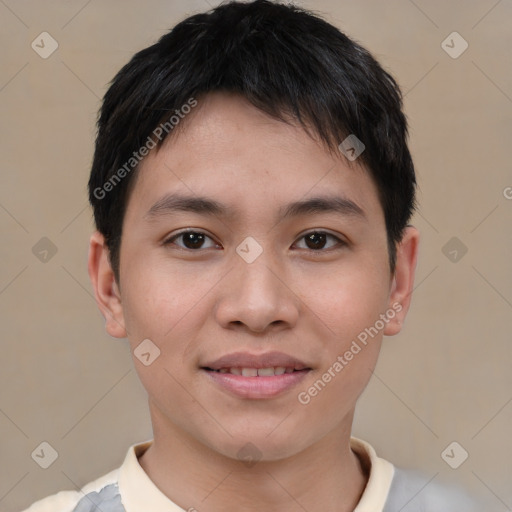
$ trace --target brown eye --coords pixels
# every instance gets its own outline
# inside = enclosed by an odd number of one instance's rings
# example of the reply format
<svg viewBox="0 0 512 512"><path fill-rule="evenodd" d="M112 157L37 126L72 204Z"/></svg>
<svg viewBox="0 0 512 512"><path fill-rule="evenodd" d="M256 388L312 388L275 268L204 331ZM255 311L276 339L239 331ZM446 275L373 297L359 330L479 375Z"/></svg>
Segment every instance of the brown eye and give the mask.
<svg viewBox="0 0 512 512"><path fill-rule="evenodd" d="M201 233L192 232L188 232L181 235L183 237L182 239L185 246L190 249L195 249L200 248L203 244L205 239L205 235Z"/></svg>
<svg viewBox="0 0 512 512"><path fill-rule="evenodd" d="M319 231L315 231L302 236L300 240L305 240L306 248L315 251L319 251L323 249L328 249L336 246L337 245L344 245L344 242L337 237L328 233ZM336 242L330 246L326 247L330 238Z"/></svg>
<svg viewBox="0 0 512 512"><path fill-rule="evenodd" d="M181 248L185 249L194 250L215 247L216 245L210 237L204 233L191 230L187 230L189 231L184 231L173 236L164 242L164 245L170 245L174 244ZM204 245L206 240L212 240L210 247ZM176 241L181 239L182 243L176 243Z"/></svg>
<svg viewBox="0 0 512 512"><path fill-rule="evenodd" d="M310 234L305 236L306 245L311 249L320 249L324 247L326 242L326 238L327 238L325 233L312 233Z"/></svg>

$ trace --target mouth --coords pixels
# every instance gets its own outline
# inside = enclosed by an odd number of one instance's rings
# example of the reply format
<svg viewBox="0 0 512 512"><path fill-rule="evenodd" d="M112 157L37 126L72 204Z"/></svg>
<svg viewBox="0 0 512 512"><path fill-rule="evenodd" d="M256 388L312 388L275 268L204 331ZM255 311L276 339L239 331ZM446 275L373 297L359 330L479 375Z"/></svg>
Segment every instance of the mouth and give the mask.
<svg viewBox="0 0 512 512"><path fill-rule="evenodd" d="M279 375L309 368L309 365L295 357L282 352L272 351L256 354L240 351L235 353L226 354L215 360L209 361L205 361L201 368L222 373L229 373L251 377L258 376Z"/></svg>
<svg viewBox="0 0 512 512"><path fill-rule="evenodd" d="M278 352L272 352L256 355L245 352L232 353L199 367L201 371L216 387L232 396L245 399L267 399L274 398L283 394L299 384L313 369L294 357Z"/></svg>
<svg viewBox="0 0 512 512"><path fill-rule="evenodd" d="M222 374L230 374L245 377L270 377L299 372L306 370L310 370L310 368L297 369L293 367L288 367L279 366L275 367L258 368L250 367L227 367L216 369L205 367L201 369Z"/></svg>

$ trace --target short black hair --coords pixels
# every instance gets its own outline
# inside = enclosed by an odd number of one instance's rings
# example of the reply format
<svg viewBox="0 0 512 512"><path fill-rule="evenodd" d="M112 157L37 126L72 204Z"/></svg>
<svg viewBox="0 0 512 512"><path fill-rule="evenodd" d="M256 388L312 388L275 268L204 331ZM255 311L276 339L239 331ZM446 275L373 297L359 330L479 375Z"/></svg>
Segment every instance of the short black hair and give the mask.
<svg viewBox="0 0 512 512"><path fill-rule="evenodd" d="M355 135L366 147L358 159L368 171L377 187L386 222L390 268L393 273L396 261L396 247L415 208L416 179L413 162L407 145L408 127L402 108L402 94L394 78L382 68L369 52L335 27L311 12L290 4L280 4L265 0L256 0L248 3L235 1L222 4L208 12L193 15L178 24L154 44L140 51L117 73L105 95L99 116L94 158L88 186L96 227L104 235L115 277L119 284L119 257L124 214L139 162L148 149L162 144L179 120L203 96L214 91L223 91L242 96L261 111L283 121L295 120L309 133L317 136L330 151L340 151L339 145L348 135Z"/></svg>

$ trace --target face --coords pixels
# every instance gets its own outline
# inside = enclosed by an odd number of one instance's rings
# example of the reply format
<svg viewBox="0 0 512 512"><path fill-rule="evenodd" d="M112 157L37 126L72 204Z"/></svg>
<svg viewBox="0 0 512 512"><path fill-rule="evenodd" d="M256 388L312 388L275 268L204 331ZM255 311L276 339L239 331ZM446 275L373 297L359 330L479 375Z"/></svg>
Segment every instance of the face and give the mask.
<svg viewBox="0 0 512 512"><path fill-rule="evenodd" d="M114 336L128 336L134 355L134 364L149 396L153 423L170 426L224 455L234 458L248 441L257 447L263 460L275 460L305 450L329 434L350 428L354 407L375 366L383 334L395 334L407 307L410 282L396 283L397 276L410 276L414 258L399 252L395 277L390 274L384 214L373 182L365 169L348 166L342 155L333 155L301 129L270 118L241 99L218 93L204 97L191 115L158 152L153 152L143 161L125 213L120 259L120 283L110 303L103 301L102 309L109 309L108 331Z"/></svg>

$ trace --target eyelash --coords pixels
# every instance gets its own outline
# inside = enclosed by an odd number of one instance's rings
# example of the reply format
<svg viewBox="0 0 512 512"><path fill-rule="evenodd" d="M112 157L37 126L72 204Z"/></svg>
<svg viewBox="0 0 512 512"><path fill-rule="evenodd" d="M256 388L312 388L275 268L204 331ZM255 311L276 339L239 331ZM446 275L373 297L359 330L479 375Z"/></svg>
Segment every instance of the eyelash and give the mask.
<svg viewBox="0 0 512 512"><path fill-rule="evenodd" d="M325 235L337 241L337 246L327 248L327 249L306 249L313 253L327 252L331 250L335 250L343 247L349 244L338 237L328 232L319 230L312 230L300 236L298 240L302 240L307 236L313 234L321 235ZM164 246L172 245L174 241L182 236L190 233L203 235L213 241L211 237L202 231L198 230L188 229L177 233L166 239L163 243ZM184 247L178 245L179 249L186 251L195 252L199 252L206 249L201 248L197 249L192 249Z"/></svg>

